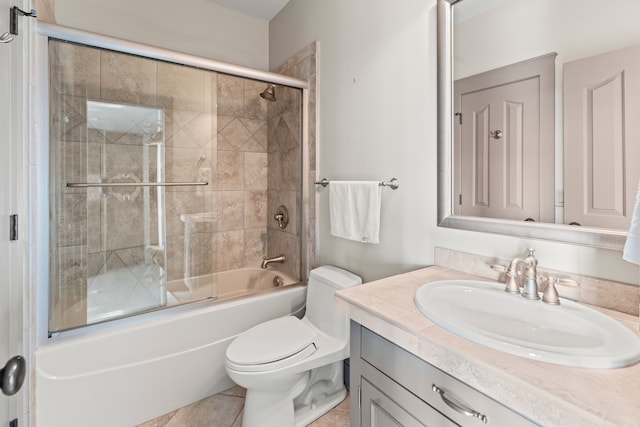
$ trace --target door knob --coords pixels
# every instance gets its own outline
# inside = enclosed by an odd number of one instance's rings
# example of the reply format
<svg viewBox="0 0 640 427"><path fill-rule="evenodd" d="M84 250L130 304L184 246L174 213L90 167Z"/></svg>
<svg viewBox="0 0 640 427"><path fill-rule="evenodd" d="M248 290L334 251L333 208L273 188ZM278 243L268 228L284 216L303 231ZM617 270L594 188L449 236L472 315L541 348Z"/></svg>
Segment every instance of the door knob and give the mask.
<svg viewBox="0 0 640 427"><path fill-rule="evenodd" d="M3 393L8 396L13 395L19 391L24 381L26 373L26 360L21 356L13 356L0 371L1 387Z"/></svg>
<svg viewBox="0 0 640 427"><path fill-rule="evenodd" d="M490 131L490 135L495 139L500 139L503 137L503 133L501 130L498 130L494 131Z"/></svg>

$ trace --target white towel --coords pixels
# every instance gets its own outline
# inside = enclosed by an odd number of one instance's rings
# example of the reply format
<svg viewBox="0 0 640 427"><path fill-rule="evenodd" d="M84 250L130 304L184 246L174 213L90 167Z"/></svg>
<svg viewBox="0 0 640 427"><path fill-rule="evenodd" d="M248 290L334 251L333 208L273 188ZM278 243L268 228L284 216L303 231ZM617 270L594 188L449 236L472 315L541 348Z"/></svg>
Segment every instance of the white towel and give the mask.
<svg viewBox="0 0 640 427"><path fill-rule="evenodd" d="M640 264L640 184L639 182L633 213L631 219L630 227L626 241L623 254L623 259L631 263Z"/></svg>
<svg viewBox="0 0 640 427"><path fill-rule="evenodd" d="M381 207L381 188L378 181L330 181L330 214L331 234L334 236L366 243L379 244L380 213Z"/></svg>

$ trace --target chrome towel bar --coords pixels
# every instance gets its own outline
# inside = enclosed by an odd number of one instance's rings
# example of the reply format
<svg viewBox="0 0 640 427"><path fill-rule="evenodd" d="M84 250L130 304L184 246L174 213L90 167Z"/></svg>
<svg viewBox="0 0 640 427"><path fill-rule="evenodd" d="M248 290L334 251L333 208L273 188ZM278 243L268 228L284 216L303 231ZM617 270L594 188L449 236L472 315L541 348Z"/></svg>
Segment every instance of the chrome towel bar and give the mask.
<svg viewBox="0 0 640 427"><path fill-rule="evenodd" d="M136 187L140 186L149 187L186 186L204 186L208 185L208 182L148 182L144 183L132 182L107 182L105 183L67 183L66 187L78 188L101 187Z"/></svg>
<svg viewBox="0 0 640 427"><path fill-rule="evenodd" d="M399 187L399 180L395 177L388 181L383 181L379 182L379 186L387 186L394 190L398 189ZM318 181L314 181L315 186L316 185L321 185L324 187L328 186L331 182L326 178L321 179L323 180Z"/></svg>

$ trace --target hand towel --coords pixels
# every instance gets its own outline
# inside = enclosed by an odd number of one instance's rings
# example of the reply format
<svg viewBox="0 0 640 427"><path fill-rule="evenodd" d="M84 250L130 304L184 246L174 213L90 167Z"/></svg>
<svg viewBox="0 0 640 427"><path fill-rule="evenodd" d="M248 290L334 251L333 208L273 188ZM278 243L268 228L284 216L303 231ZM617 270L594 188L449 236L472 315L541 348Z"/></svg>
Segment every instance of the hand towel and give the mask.
<svg viewBox="0 0 640 427"><path fill-rule="evenodd" d="M640 184L639 182L633 213L631 219L630 227L626 241L623 254L623 259L631 263L640 264Z"/></svg>
<svg viewBox="0 0 640 427"><path fill-rule="evenodd" d="M334 236L366 243L379 244L380 213L381 207L381 188L378 181L330 181L330 214L331 234Z"/></svg>

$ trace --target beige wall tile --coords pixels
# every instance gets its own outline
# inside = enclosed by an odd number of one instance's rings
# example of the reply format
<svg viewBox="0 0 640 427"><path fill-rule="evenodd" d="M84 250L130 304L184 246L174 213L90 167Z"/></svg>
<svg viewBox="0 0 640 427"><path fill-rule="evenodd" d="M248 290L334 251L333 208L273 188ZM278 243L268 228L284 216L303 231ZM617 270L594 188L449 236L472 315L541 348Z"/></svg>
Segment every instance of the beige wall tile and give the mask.
<svg viewBox="0 0 640 427"><path fill-rule="evenodd" d="M57 246L64 246L87 245L87 194L73 193L71 194L59 194L56 212Z"/></svg>
<svg viewBox="0 0 640 427"><path fill-rule="evenodd" d="M264 99L258 95L267 88L267 83L247 80L245 86L245 91L244 98L245 106L244 117L260 119L266 120L268 107L272 102Z"/></svg>
<svg viewBox="0 0 640 427"><path fill-rule="evenodd" d="M165 108L174 109L180 109L201 112L205 112L205 80L208 76L209 72L195 68L162 62L157 62L157 81L158 105Z"/></svg>
<svg viewBox="0 0 640 427"><path fill-rule="evenodd" d="M197 181L200 168L213 168L213 151L206 149L192 149L167 147L165 150L165 163L166 167L165 178L167 182L192 182ZM180 186L173 189L173 191L181 191ZM181 189L185 191L189 188L186 187Z"/></svg>
<svg viewBox="0 0 640 427"><path fill-rule="evenodd" d="M167 251L167 280L170 281L184 278L184 235L174 235L172 236L167 236L166 243Z"/></svg>
<svg viewBox="0 0 640 427"><path fill-rule="evenodd" d="M218 213L217 217L218 221L218 231L241 230L244 228L244 191L220 191L218 194L218 199L217 203Z"/></svg>
<svg viewBox="0 0 640 427"><path fill-rule="evenodd" d="M240 268L244 265L244 230L236 230L234 231L223 231L218 234L218 270L223 271Z"/></svg>
<svg viewBox="0 0 640 427"><path fill-rule="evenodd" d="M50 46L56 50L59 66L52 69L52 82L62 95L73 95L85 97L96 98L100 97L100 51L95 49L64 42L52 42Z"/></svg>
<svg viewBox="0 0 640 427"><path fill-rule="evenodd" d="M50 294L51 320L49 328L53 331L86 324L86 299L87 265L86 246L70 246L56 249L57 259L57 289L53 289Z"/></svg>
<svg viewBox="0 0 640 427"><path fill-rule="evenodd" d="M101 55L100 70L101 86L100 95L101 99L120 103L153 106L157 106L157 61L144 58L107 51L102 51Z"/></svg>
<svg viewBox="0 0 640 427"><path fill-rule="evenodd" d="M219 190L240 190L244 189L245 169L245 154L241 152L225 151L218 151L217 168L217 184Z"/></svg>
<svg viewBox="0 0 640 427"><path fill-rule="evenodd" d="M230 143L232 147L236 150L240 149L252 136L252 134L245 124L239 119L232 119L226 126L220 130L220 134Z"/></svg>
<svg viewBox="0 0 640 427"><path fill-rule="evenodd" d="M257 228L253 229L245 229L244 234L244 266L257 268L260 264L264 256L266 256L267 234L266 228Z"/></svg>
<svg viewBox="0 0 640 427"><path fill-rule="evenodd" d="M266 153L245 153L244 158L245 162L244 169L245 174L244 181L244 186L246 190L266 190L268 181L268 157Z"/></svg>
<svg viewBox="0 0 640 427"><path fill-rule="evenodd" d="M217 78L217 111L219 115L240 116L244 115L244 103L245 79L226 75L219 74Z"/></svg>
<svg viewBox="0 0 640 427"><path fill-rule="evenodd" d="M215 221L216 215L202 216L202 220L197 217L188 216L183 220L180 215L184 215L211 212L210 199L205 201L205 197L202 193L195 191L173 191L165 193L166 217L166 231L167 235L180 235L186 232L191 232L202 233L207 232L212 233L215 229ZM184 224L191 224L190 228Z"/></svg>
<svg viewBox="0 0 640 427"><path fill-rule="evenodd" d="M185 258L184 270L187 277L196 277L214 272L214 266L212 265L213 257L213 241L211 233L190 233L185 235L185 245L184 250L189 252Z"/></svg>
<svg viewBox="0 0 640 427"><path fill-rule="evenodd" d="M269 216L267 210L267 195L266 191L245 191L244 217L244 228L256 228L260 227L263 228L267 226L267 219Z"/></svg>

